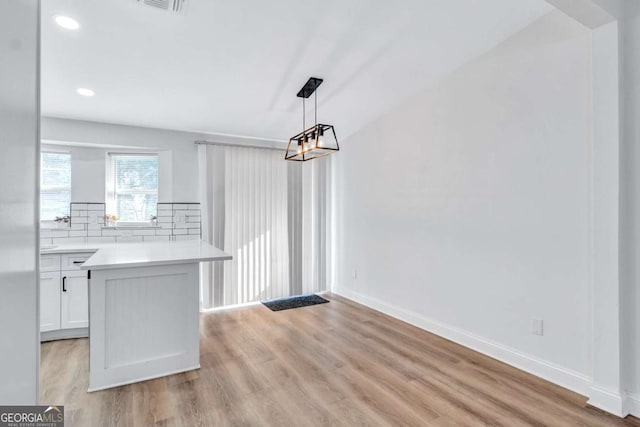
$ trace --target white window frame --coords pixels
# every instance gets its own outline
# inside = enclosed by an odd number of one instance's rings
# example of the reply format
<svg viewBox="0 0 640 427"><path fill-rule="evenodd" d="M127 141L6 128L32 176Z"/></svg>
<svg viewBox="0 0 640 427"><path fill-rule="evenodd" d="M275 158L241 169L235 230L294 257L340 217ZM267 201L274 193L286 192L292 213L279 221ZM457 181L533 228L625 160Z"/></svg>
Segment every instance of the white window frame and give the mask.
<svg viewBox="0 0 640 427"><path fill-rule="evenodd" d="M158 152L108 152L106 156L106 164L107 162L105 182L106 184L105 199L106 214L113 214L117 215L116 191L115 166L116 157L155 157L158 162L158 175L160 175L160 164L159 159L160 157ZM143 226L152 224L152 221L149 219L144 221L128 222L118 222L119 226L136 225ZM129 194L159 194L160 180L158 176L158 187L155 191L147 190L138 190L130 191Z"/></svg>
<svg viewBox="0 0 640 427"><path fill-rule="evenodd" d="M40 149L40 166L39 175L40 179L38 196L40 199L39 206L41 203L41 195L42 191L45 187L42 182L42 154L64 154L69 155L70 159L70 170L73 165L73 159L71 151L64 151L52 149ZM68 189L70 196L69 202L71 203L72 182L71 178L68 186L46 186L47 189L63 190ZM55 222L55 218L44 218L40 217L40 222L51 223ZM41 208L37 215L41 216ZM69 211L66 215L70 215L70 205L69 207ZM72 177L73 177L73 170L70 171Z"/></svg>

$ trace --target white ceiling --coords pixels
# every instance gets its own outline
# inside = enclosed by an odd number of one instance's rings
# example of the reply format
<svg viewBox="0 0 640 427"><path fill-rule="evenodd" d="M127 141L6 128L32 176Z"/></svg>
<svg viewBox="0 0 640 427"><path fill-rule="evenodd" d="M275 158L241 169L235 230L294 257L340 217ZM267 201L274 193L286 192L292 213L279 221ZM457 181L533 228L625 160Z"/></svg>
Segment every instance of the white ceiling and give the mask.
<svg viewBox="0 0 640 427"><path fill-rule="evenodd" d="M326 79L319 89L319 121L334 124L339 137L343 139L421 89L504 40L552 9L544 0L189 0L185 15L174 15L139 4L134 0L48 0L42 2L42 115L163 128L237 135L284 140L301 129L301 100L294 95L311 75ZM55 14L69 15L80 22L81 30L73 32L59 28L52 19ZM74 93L79 86L96 90L96 96L87 99Z"/></svg>

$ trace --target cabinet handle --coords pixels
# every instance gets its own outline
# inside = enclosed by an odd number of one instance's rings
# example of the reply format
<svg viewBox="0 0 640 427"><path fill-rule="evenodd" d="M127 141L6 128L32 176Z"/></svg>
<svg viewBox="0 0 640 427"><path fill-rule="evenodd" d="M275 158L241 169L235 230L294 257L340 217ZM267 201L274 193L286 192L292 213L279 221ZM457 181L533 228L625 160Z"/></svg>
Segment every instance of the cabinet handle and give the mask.
<svg viewBox="0 0 640 427"><path fill-rule="evenodd" d="M82 264L86 261L73 261L73 264Z"/></svg>
<svg viewBox="0 0 640 427"><path fill-rule="evenodd" d="M62 279L62 288L63 292L67 292L66 287L66 278L68 277L64 276Z"/></svg>

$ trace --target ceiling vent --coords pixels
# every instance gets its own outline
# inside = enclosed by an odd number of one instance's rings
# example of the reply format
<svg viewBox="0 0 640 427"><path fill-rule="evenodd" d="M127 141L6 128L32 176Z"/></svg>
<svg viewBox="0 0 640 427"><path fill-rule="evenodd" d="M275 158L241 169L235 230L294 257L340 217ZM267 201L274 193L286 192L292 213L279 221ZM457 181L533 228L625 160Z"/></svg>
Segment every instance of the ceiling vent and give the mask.
<svg viewBox="0 0 640 427"><path fill-rule="evenodd" d="M173 13L179 14L183 14L186 8L187 0L136 0L137 3L151 7L168 12Z"/></svg>

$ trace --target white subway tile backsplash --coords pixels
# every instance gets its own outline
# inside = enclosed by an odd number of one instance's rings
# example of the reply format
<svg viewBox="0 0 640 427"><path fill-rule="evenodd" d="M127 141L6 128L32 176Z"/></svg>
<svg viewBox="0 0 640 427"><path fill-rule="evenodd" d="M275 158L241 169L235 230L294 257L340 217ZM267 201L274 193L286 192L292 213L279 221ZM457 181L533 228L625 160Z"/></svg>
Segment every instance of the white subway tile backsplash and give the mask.
<svg viewBox="0 0 640 427"><path fill-rule="evenodd" d="M198 235L179 235L175 236L175 238L176 241L190 240L200 240L200 236Z"/></svg>
<svg viewBox="0 0 640 427"><path fill-rule="evenodd" d="M131 242L142 242L142 236L120 236L116 237L116 243Z"/></svg>
<svg viewBox="0 0 640 427"><path fill-rule="evenodd" d="M157 206L158 227L124 228L104 227L105 204L99 203L75 203L71 203L71 224L59 224L57 229L47 224L41 225L41 244L45 246L53 244L95 242L93 243L186 240L200 239L201 231L201 218L200 205L192 203L181 203L177 204L161 203Z"/></svg>
<svg viewBox="0 0 640 427"><path fill-rule="evenodd" d="M53 244L57 244L76 243L85 243L86 239L85 237L67 237L65 238L53 238L52 241Z"/></svg>
<svg viewBox="0 0 640 427"><path fill-rule="evenodd" d="M170 241L170 236L143 236L143 241L147 242L148 241Z"/></svg>
<svg viewBox="0 0 640 427"><path fill-rule="evenodd" d="M139 230L129 230L132 234L132 236L153 236L157 233L155 229L141 229Z"/></svg>
<svg viewBox="0 0 640 427"><path fill-rule="evenodd" d="M190 229L195 228L200 229L200 223L198 222L189 222L187 223L184 222L180 223L176 223L176 224L175 228L182 229L187 228L185 229Z"/></svg>
<svg viewBox="0 0 640 427"><path fill-rule="evenodd" d="M68 223L62 223L64 222L59 223L55 221L41 221L40 226L41 230L48 229L67 229L69 225Z"/></svg>
<svg viewBox="0 0 640 427"><path fill-rule="evenodd" d="M90 243L115 243L116 241L116 237L91 237L91 236L87 238L87 242Z"/></svg>
<svg viewBox="0 0 640 427"><path fill-rule="evenodd" d="M55 238L68 237L69 230L60 230L46 229L40 231L41 238Z"/></svg>
<svg viewBox="0 0 640 427"><path fill-rule="evenodd" d="M123 235L123 231L122 230L114 229L103 229L102 231L102 235L105 236L121 236Z"/></svg>

